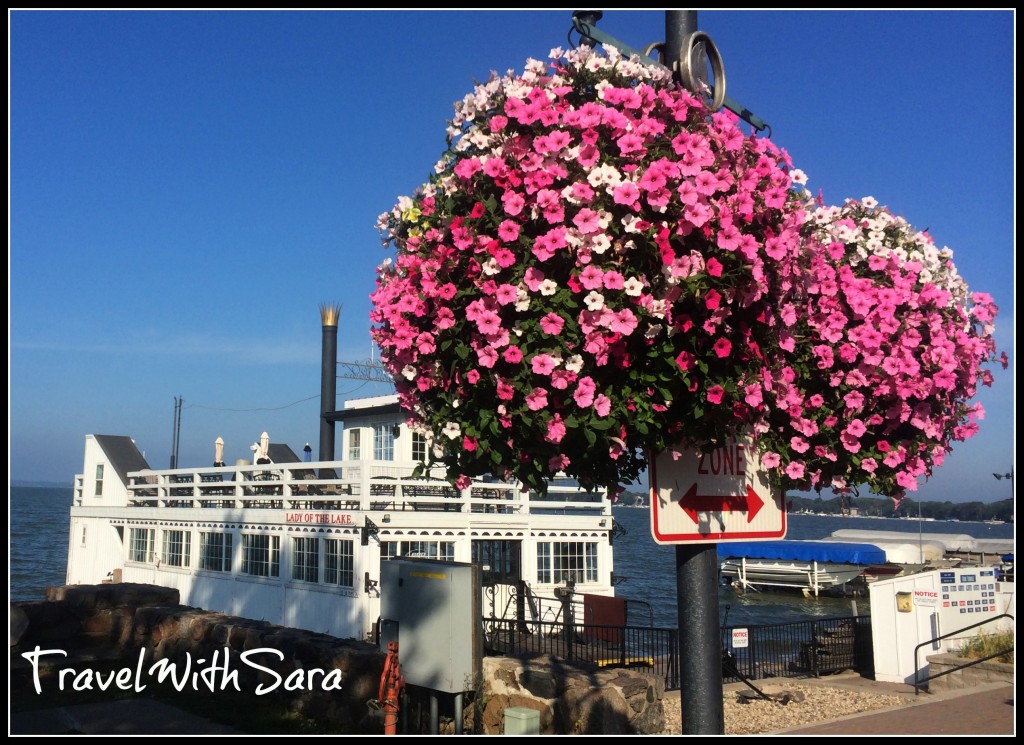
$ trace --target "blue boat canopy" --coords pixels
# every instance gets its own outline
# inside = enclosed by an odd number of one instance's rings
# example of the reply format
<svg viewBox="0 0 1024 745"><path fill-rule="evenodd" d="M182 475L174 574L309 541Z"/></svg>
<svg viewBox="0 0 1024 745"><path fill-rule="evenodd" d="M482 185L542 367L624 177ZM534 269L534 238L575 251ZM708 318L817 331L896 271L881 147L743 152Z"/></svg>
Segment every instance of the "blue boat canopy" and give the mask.
<svg viewBox="0 0 1024 745"><path fill-rule="evenodd" d="M790 561L809 561L869 565L886 564L886 552L877 546L865 543L787 540L720 543L716 545L718 554L722 558L745 558Z"/></svg>

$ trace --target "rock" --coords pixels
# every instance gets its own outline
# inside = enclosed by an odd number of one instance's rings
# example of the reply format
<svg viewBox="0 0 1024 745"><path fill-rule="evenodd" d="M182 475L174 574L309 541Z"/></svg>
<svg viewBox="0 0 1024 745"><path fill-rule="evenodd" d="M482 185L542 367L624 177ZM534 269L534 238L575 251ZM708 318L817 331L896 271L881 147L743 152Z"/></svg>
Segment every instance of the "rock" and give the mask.
<svg viewBox="0 0 1024 745"><path fill-rule="evenodd" d="M10 646L15 646L20 640L22 636L29 626L29 620L27 615L23 609L11 602L9 616L10 638Z"/></svg>

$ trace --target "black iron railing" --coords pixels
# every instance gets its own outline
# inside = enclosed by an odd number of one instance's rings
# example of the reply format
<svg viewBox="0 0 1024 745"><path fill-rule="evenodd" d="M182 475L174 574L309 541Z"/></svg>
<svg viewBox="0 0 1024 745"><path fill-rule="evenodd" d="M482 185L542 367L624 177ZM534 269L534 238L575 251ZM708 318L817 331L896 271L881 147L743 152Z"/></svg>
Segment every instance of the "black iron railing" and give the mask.
<svg viewBox="0 0 1024 745"><path fill-rule="evenodd" d="M847 670L868 674L873 672L873 663L870 616L856 617L837 617L779 624L723 628L723 652L730 656L737 671L748 678L816 676ZM737 640L746 638L746 646L735 646L733 629L746 629L746 634L737 635Z"/></svg>
<svg viewBox="0 0 1024 745"><path fill-rule="evenodd" d="M827 618L779 624L723 627L723 680L732 681L780 677L816 676L847 670L869 675L873 673L873 661L870 616ZM679 643L677 630L644 626L604 626L562 623L558 621L526 621L484 618L486 653L500 656L533 657L547 654L568 661L605 667L625 667L644 668L663 679L667 690L679 689ZM746 646L736 646L734 640L745 639ZM747 632L734 636L733 629Z"/></svg>
<svg viewBox="0 0 1024 745"><path fill-rule="evenodd" d="M678 633L673 629L633 626L604 626L541 621L522 622L508 619L484 619L486 653L501 656L532 657L550 655L566 661L594 665L598 667L622 667L641 668L664 679L666 690L679 689Z"/></svg>

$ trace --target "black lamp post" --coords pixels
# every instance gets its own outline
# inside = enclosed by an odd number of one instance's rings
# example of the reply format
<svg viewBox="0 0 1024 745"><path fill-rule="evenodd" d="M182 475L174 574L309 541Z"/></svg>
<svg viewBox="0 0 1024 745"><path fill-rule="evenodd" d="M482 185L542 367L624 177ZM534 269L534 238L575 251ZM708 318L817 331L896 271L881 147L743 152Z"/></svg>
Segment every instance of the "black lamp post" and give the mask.
<svg viewBox="0 0 1024 745"><path fill-rule="evenodd" d="M1011 471L1007 473L994 473L993 475L997 480L1008 479L1011 485L1011 499L1014 495L1014 484L1013 482L1014 476L1012 468Z"/></svg>

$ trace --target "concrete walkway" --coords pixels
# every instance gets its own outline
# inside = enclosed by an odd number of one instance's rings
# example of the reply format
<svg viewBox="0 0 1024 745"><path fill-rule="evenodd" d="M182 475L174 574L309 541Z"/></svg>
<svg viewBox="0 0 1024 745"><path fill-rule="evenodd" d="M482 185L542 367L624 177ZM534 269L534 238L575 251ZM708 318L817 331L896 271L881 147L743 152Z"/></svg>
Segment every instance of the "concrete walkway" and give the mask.
<svg viewBox="0 0 1024 745"><path fill-rule="evenodd" d="M942 691L932 694L921 694L902 707L859 714L827 722L784 730L785 734L807 735L1014 735L1014 686L1003 683L994 683L971 688Z"/></svg>
<svg viewBox="0 0 1024 745"><path fill-rule="evenodd" d="M818 679L787 680L788 683L899 695L907 699L907 704L896 708L853 715L834 720L777 731L770 734L815 735L1014 735L1014 686L1003 683L993 683L966 689L941 690L937 693L914 696L912 686L877 682L851 674ZM139 698L16 713L11 715L9 732L13 735L34 735L78 733L101 735L146 735L245 734L240 731L191 714L171 705L149 699ZM678 693L674 692L673 701L678 707Z"/></svg>

